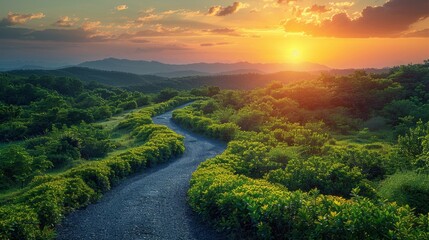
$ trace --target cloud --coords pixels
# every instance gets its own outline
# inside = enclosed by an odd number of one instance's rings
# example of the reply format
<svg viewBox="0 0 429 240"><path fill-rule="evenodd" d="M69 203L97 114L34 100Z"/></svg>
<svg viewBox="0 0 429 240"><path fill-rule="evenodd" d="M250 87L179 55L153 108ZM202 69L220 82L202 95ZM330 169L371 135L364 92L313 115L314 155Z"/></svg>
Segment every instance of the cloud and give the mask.
<svg viewBox="0 0 429 240"><path fill-rule="evenodd" d="M215 44L211 43L203 43L199 45L202 47L208 47L215 46Z"/></svg>
<svg viewBox="0 0 429 240"><path fill-rule="evenodd" d="M131 42L138 43L149 43L150 41L145 39L137 38L133 39L130 39Z"/></svg>
<svg viewBox="0 0 429 240"><path fill-rule="evenodd" d="M118 11L122 11L128 9L128 6L124 4L123 5L119 5L114 8Z"/></svg>
<svg viewBox="0 0 429 240"><path fill-rule="evenodd" d="M217 46L224 45L228 45L231 43L227 42L220 42L216 43L201 43L200 46L203 47L208 47Z"/></svg>
<svg viewBox="0 0 429 240"><path fill-rule="evenodd" d="M319 5L315 4L311 6L308 10L309 12L318 13L323 13L331 11L332 10L323 5Z"/></svg>
<svg viewBox="0 0 429 240"><path fill-rule="evenodd" d="M101 27L101 22L97 21L92 22L88 21L82 24L79 28L67 29L46 29L40 30L36 29L24 28L22 27L18 28L6 26L0 27L0 39L10 39L28 41L38 41L61 42L98 42L112 40L117 39L117 36L110 33L99 30L99 27ZM71 19L67 17L62 17L56 22L52 25L59 27L70 27L74 24L77 19Z"/></svg>
<svg viewBox="0 0 429 240"><path fill-rule="evenodd" d="M77 18L71 18L67 16L63 16L65 17L62 17L53 24L54 26L58 27L62 27L67 28L72 27L76 24L79 19Z"/></svg>
<svg viewBox="0 0 429 240"><path fill-rule="evenodd" d="M141 39L145 37L153 37L172 36L176 37L178 36L182 36L195 35L196 33L191 30L191 29L179 27L168 27L164 26L161 24L156 24L147 29L146 29L132 33L125 33L120 35L118 39L121 39L133 41L137 39Z"/></svg>
<svg viewBox="0 0 429 240"><path fill-rule="evenodd" d="M213 16L224 16L232 14L238 12L240 9L248 7L248 4L246 4L239 2L234 2L231 6L223 7L219 5L210 7L208 11L208 15Z"/></svg>
<svg viewBox="0 0 429 240"><path fill-rule="evenodd" d="M331 6L343 9L347 9L353 6L354 6L355 3L350 1L351 2L331 2L329 3Z"/></svg>
<svg viewBox="0 0 429 240"><path fill-rule="evenodd" d="M150 45L136 49L137 52L146 52L144 53L151 52L155 52L174 51L183 51L190 50L192 49L186 46L187 45L177 44L159 44L157 45Z"/></svg>
<svg viewBox="0 0 429 240"><path fill-rule="evenodd" d="M56 29L34 30L26 28L6 28L2 27L4 28L0 28L0 39L28 40L29 41L41 41L64 42L97 42L111 40L112 36L91 30L92 31L87 31L81 28L75 29Z"/></svg>
<svg viewBox="0 0 429 240"><path fill-rule="evenodd" d="M208 33L224 35L236 36L240 36L240 32L239 34L235 29L227 28L216 28L218 29L213 29L203 30L203 32L208 32Z"/></svg>
<svg viewBox="0 0 429 240"><path fill-rule="evenodd" d="M429 38L429 28L421 30L417 31L414 31L403 35L403 37L412 37L425 38Z"/></svg>
<svg viewBox="0 0 429 240"><path fill-rule="evenodd" d="M278 5L279 4L292 2L296 2L298 0L277 0Z"/></svg>
<svg viewBox="0 0 429 240"><path fill-rule="evenodd" d="M360 38L369 37L400 37L401 33L408 30L412 24L429 17L429 9L427 0L391 0L381 6L374 7L368 6L362 11L361 16L354 19L350 18L346 13L340 13L336 14L330 19L325 19L319 24L312 22L308 22L298 19L288 19L282 23L286 32L303 32L310 35L317 36L348 37Z"/></svg>
<svg viewBox="0 0 429 240"><path fill-rule="evenodd" d="M99 21L86 21L88 22L84 22L81 27L83 30L88 31L93 30L101 26L101 22Z"/></svg>
<svg viewBox="0 0 429 240"><path fill-rule="evenodd" d="M40 19L45 17L46 16L42 13L41 12L37 13L25 14L21 14L17 13L9 12L7 16L0 21L0 27L17 25L21 24L25 24L28 21L35 19Z"/></svg>
<svg viewBox="0 0 429 240"><path fill-rule="evenodd" d="M162 19L163 17L163 15L158 15L150 13L150 14L145 15L141 16L140 16L134 21L137 23L141 23L150 22Z"/></svg>
<svg viewBox="0 0 429 240"><path fill-rule="evenodd" d="M60 29L48 29L39 31L35 31L30 34L32 40L46 41L69 42L85 42L98 41L102 41L109 40L105 36L99 35L95 32L90 31L86 31L80 28L78 29L66 29L68 30Z"/></svg>

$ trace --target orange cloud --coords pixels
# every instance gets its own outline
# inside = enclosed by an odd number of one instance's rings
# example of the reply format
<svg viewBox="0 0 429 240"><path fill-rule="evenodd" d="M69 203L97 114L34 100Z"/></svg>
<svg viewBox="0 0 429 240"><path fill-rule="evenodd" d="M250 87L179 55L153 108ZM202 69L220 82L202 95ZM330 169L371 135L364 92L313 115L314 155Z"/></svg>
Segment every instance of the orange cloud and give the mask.
<svg viewBox="0 0 429 240"><path fill-rule="evenodd" d="M40 19L45 17L45 15L43 13L39 12L40 13L22 14L9 12L7 16L0 21L0 26L10 26L14 25L25 24L27 21L35 19Z"/></svg>
<svg viewBox="0 0 429 240"><path fill-rule="evenodd" d="M209 47L216 46L227 45L231 43L227 42L219 42L217 43L201 43L200 46L203 47Z"/></svg>
<svg viewBox="0 0 429 240"><path fill-rule="evenodd" d="M422 38L429 38L429 28L427 29L420 30L418 31L414 31L403 35L403 37L407 37Z"/></svg>
<svg viewBox="0 0 429 240"><path fill-rule="evenodd" d="M203 30L203 32L206 32L216 34L223 35L236 36L240 36L240 32L239 34L235 29L227 28L217 28L219 29L215 29Z"/></svg>
<svg viewBox="0 0 429 240"><path fill-rule="evenodd" d="M330 19L326 19L319 24L312 22L308 22L298 19L289 19L284 22L283 25L286 32L303 32L310 35L317 36L348 37L356 37L360 38L367 37L399 37L403 32L408 30L412 24L429 17L429 10L427 0L391 0L382 6L374 7L368 6L362 11L361 16L355 19L350 18L346 13L340 13L336 14Z"/></svg>
<svg viewBox="0 0 429 240"><path fill-rule="evenodd" d="M323 5L319 5L315 4L313 5L307 10L314 13L323 13L328 12L332 9L330 9Z"/></svg>
<svg viewBox="0 0 429 240"><path fill-rule="evenodd" d="M73 27L79 19L77 18L71 18L67 16L63 16L65 17L62 17L53 24L55 26L59 27L63 27L67 28L69 27Z"/></svg>
<svg viewBox="0 0 429 240"><path fill-rule="evenodd" d="M123 5L119 5L114 8L118 11L122 11L128 9L128 6L124 4Z"/></svg>
<svg viewBox="0 0 429 240"><path fill-rule="evenodd" d="M249 5L239 2L235 2L230 6L224 7L217 5L219 6L214 6L209 8L208 13L208 15L215 16L224 16L232 14L238 12L240 9L245 8Z"/></svg>
<svg viewBox="0 0 429 240"><path fill-rule="evenodd" d="M334 7L336 7L342 9L347 9L353 6L354 6L355 3L350 1L351 2L347 2L347 1L345 2L330 2L329 4Z"/></svg>
<svg viewBox="0 0 429 240"><path fill-rule="evenodd" d="M86 31L91 30L93 30L99 27L100 27L101 23L100 21L87 21L82 24L81 28Z"/></svg>

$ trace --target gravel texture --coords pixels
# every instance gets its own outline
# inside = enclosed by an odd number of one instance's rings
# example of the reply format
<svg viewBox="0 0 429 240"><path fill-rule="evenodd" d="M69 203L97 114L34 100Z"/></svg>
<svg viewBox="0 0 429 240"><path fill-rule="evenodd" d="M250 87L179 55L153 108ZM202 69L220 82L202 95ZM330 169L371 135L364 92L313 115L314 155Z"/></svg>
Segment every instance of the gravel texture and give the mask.
<svg viewBox="0 0 429 240"><path fill-rule="evenodd" d="M215 239L226 239L224 235L215 231L194 213L187 204L186 195L189 186L189 182L192 172L196 169L200 162L219 154L225 150L226 144L203 137L182 129L171 121L172 111L153 118L155 123L167 126L185 137L185 153L179 158L147 170L142 173L125 180L104 195L100 201L85 208L68 215L57 228L57 239L187 239L202 239L206 240Z"/></svg>

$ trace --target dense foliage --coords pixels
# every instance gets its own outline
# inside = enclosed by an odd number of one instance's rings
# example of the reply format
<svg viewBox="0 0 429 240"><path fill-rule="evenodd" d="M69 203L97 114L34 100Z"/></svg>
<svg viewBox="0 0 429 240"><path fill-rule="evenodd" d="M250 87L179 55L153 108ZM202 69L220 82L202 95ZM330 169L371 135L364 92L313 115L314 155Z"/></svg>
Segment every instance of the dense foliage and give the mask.
<svg viewBox="0 0 429 240"><path fill-rule="evenodd" d="M429 239L429 215L427 207L429 192L427 186L429 165L428 161L429 117L429 61L423 64L403 66L392 69L390 73L375 75L360 71L348 76L337 76L323 75L317 80L286 85L274 83L265 88L251 91L222 91L207 100L197 102L173 113L174 120L182 126L209 136L229 141L227 150L222 154L201 164L192 177L189 193L189 202L192 208L221 229L229 231L237 238L276 239Z"/></svg>
<svg viewBox="0 0 429 240"><path fill-rule="evenodd" d="M151 117L170 110L195 98L172 95L167 92L162 92L152 97L159 102L120 117L104 122L92 123L107 118L124 110L133 109L150 103L151 97L135 92L91 84L83 85L81 81L65 78L43 77L32 76L28 78L20 78L6 75L1 77L2 87L0 91L1 140L6 141L22 139L22 141L5 143L0 149L0 187L5 193L0 199L0 239L48 239L54 237L54 227L65 215L75 209L83 207L97 200L119 180L129 175L168 160L184 152L183 137L163 126L153 124ZM111 135L119 134L130 140L129 146L122 144ZM18 132L12 126L22 126L22 131ZM109 121L113 121L113 127L104 127ZM112 149L119 150L114 154L108 155Z"/></svg>
<svg viewBox="0 0 429 240"><path fill-rule="evenodd" d="M132 92L116 88L112 88L94 84L85 85L80 81L72 78L45 76L31 76L27 78L21 78L8 75L0 75L0 141L6 141L21 140L32 136L41 135L51 130L55 127L59 128L64 125L69 126L80 124L81 122L90 123L105 119L124 110L133 109L142 106L149 104L149 97L138 92Z"/></svg>
<svg viewBox="0 0 429 240"><path fill-rule="evenodd" d="M52 236L53 227L62 219L64 215L76 209L87 205L96 200L114 184L120 179L140 170L164 161L184 152L183 137L168 129L160 129L153 125L149 125L147 130L152 132L143 145L128 150L120 155L103 160L80 165L55 176L48 176L36 177L29 186L29 190L22 193L16 198L9 201L0 208L0 238L5 239L44 239Z"/></svg>

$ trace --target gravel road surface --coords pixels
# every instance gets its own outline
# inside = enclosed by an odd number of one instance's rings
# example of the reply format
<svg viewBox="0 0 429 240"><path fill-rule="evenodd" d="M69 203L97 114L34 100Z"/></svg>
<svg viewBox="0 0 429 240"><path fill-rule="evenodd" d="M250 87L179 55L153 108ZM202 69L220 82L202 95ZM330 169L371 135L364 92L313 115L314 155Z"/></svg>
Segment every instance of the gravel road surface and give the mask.
<svg viewBox="0 0 429 240"><path fill-rule="evenodd" d="M147 170L142 173L125 180L104 195L100 201L85 208L68 215L57 228L57 239L185 239L202 239L206 240L215 239L225 239L226 237L216 232L199 218L188 206L186 200L186 194L189 187L189 179L199 163L224 151L227 146L223 143L208 139L190 132L179 127L171 121L172 111L153 118L155 123L167 126L185 137L185 153L179 158Z"/></svg>

